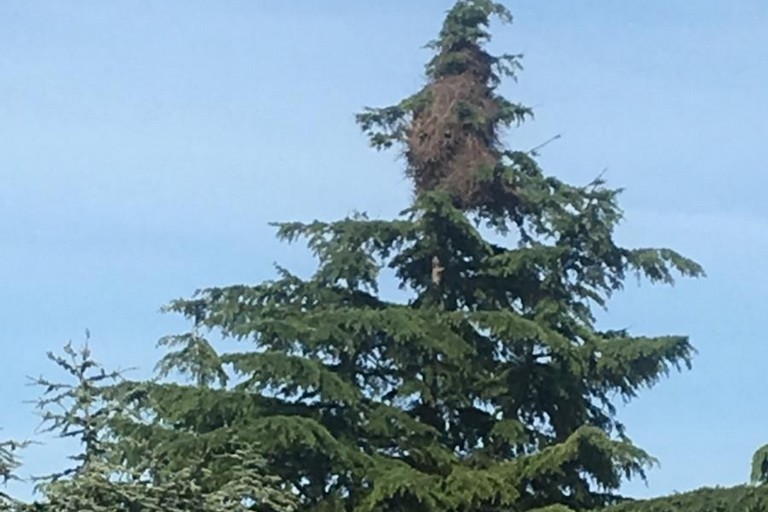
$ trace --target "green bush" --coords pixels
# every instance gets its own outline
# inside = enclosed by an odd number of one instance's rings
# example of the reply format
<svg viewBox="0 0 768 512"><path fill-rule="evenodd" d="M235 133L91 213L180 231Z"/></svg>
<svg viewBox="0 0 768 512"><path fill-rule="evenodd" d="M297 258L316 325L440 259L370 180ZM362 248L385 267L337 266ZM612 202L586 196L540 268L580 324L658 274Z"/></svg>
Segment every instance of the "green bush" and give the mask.
<svg viewBox="0 0 768 512"><path fill-rule="evenodd" d="M704 488L697 490L665 497L648 500L628 501L605 509L605 512L761 512L768 511L768 487L743 485L729 488Z"/></svg>

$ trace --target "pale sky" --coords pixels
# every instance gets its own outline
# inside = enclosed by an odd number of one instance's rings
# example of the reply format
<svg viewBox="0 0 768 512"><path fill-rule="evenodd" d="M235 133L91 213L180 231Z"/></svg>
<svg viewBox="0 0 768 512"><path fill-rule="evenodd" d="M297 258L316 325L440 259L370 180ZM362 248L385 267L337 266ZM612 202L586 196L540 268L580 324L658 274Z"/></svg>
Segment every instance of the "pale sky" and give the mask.
<svg viewBox="0 0 768 512"><path fill-rule="evenodd" d="M109 366L140 366L136 376L148 375L159 354L154 348L157 339L187 327L180 319L157 313L162 304L205 286L257 282L273 276L273 261L303 273L313 265L303 248L276 243L268 221L336 219L354 210L390 217L408 205L410 192L395 154L372 152L353 121L361 107L390 105L422 85L423 44L435 36L451 0L201 1L3 0L0 7L0 318L3 327L0 420L4 437L27 437L38 423L25 399L35 397L24 377L50 371L44 355L91 329L95 354ZM670 246L703 263L710 277L665 289L630 282L602 319L603 328L629 327L636 334L690 334L699 352L693 371L672 375L620 413L635 441L662 461L647 484L629 483L629 495L646 496L746 481L752 451L768 440L768 409L761 403L765 350L761 333L768 288L768 212L764 141L768 138L768 4L759 0L521 1L507 3L516 17L513 27L497 27L493 49L526 54L520 82L502 88L509 98L535 106L536 120L508 134L511 147L527 149L561 132L563 138L547 147L541 160L546 172L575 183L586 183L606 168L610 186L627 188L622 200L627 219L617 236L630 246ZM25 474L52 471L64 465L62 446L55 444L29 449Z"/></svg>

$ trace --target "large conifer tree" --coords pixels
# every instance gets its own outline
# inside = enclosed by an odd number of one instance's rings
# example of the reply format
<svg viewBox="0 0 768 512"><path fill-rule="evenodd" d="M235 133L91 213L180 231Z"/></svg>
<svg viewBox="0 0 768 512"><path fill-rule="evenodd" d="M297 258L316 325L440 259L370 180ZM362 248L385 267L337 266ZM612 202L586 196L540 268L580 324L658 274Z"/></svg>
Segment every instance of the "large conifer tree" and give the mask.
<svg viewBox="0 0 768 512"><path fill-rule="evenodd" d="M259 284L206 289L192 299L175 301L167 309L187 316L193 324L192 332L165 340L176 347L160 365L165 371L182 370L195 380L188 385L154 382L133 395L154 421L125 428L124 433L150 444L154 454L183 469L186 457L224 454L239 442L257 445L267 465L253 470L278 475L307 511L425 511L584 510L616 501L615 493L624 477L641 476L651 457L629 441L615 416L614 399L632 399L640 389L654 384L671 369L689 365L693 350L684 336L642 337L623 331L600 332L592 315L632 273L670 284L674 274L701 276L700 266L668 249L627 249L615 245L612 232L621 218L616 192L600 182L575 187L543 173L531 152L506 149L497 137L500 129L523 121L531 110L501 98L496 89L502 77L519 70L518 56L490 56L484 48L491 17L511 18L504 7L489 0L459 0L448 13L428 65L426 88L391 108L367 109L358 119L376 148L402 145L414 187L414 202L395 220L373 220L361 214L333 222L287 223L276 226L281 239L305 239L318 260L317 272L306 280L280 268L277 279ZM379 294L380 270L390 268L410 298L402 303L388 300ZM205 485L220 486L243 468L221 464ZM243 343L218 354L205 336L209 331ZM267 501L255 501L254 510L272 510Z"/></svg>

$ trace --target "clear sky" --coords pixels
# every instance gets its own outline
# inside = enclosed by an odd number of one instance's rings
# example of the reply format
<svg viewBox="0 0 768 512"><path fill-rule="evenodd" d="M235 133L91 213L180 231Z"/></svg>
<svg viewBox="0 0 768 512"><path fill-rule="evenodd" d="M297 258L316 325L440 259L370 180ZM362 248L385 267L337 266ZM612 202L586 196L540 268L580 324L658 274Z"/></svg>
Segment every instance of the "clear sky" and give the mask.
<svg viewBox="0 0 768 512"><path fill-rule="evenodd" d="M201 1L3 0L0 4L0 314L2 359L0 413L4 436L27 437L38 422L25 400L36 395L24 378L50 370L44 354L91 329L96 356L110 366L140 366L139 375L148 375L157 356L156 339L186 328L180 319L158 313L159 306L200 287L258 281L272 277L275 260L299 272L311 269L312 261L300 247L277 244L268 221L334 219L356 210L389 217L408 205L409 188L395 155L369 151L352 118L364 105L387 105L420 88L426 52L419 48L435 35L451 0ZM607 167L609 184L626 188L623 202L627 218L618 235L627 246L671 246L703 263L710 277L668 289L629 282L626 292L616 298L602 325L646 334L687 333L700 352L693 371L674 375L621 411L632 438L662 461L646 485L631 482L625 491L644 496L746 481L752 451L768 439L768 410L762 402L766 352L762 331L768 294L768 216L765 142L768 138L768 4L759 0L647 0L640 2L525 0L507 3L516 16L514 27L497 27L494 49L526 54L519 84L507 84L502 92L536 108L537 120L509 134L509 145L527 149L561 132L564 138L545 149L542 163L547 172L572 182L586 183ZM37 474L62 467L64 447L54 444L29 450L27 471Z"/></svg>

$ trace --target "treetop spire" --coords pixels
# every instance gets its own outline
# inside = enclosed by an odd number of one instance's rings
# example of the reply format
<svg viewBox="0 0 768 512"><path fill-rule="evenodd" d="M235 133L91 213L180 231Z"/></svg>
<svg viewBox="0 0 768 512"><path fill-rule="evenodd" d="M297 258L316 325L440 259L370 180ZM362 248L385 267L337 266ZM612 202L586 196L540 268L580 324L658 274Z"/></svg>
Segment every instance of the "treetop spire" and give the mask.
<svg viewBox="0 0 768 512"><path fill-rule="evenodd" d="M512 16L509 10L500 3L489 0L458 0L452 8L448 11L438 38L427 45L431 48L443 50L453 50L470 45L480 45L491 38L490 34L487 30L491 20L494 16L507 23L512 22Z"/></svg>
<svg viewBox="0 0 768 512"><path fill-rule="evenodd" d="M373 146L383 150L398 142L404 147L407 164L406 174L413 180L416 195L437 191L446 192L455 206L466 211L489 210L511 212L518 203L514 184L505 170L506 158L498 134L501 127L520 122L533 113L526 107L511 103L495 92L502 75L512 75L520 68L519 55L492 56L482 46L491 37L488 28L491 18L495 16L508 23L512 18L508 10L500 4L489 0L460 0L449 10L437 39L428 44L436 53L426 66L427 83L420 91L395 106L381 109L368 109L358 116L358 121L369 136Z"/></svg>

